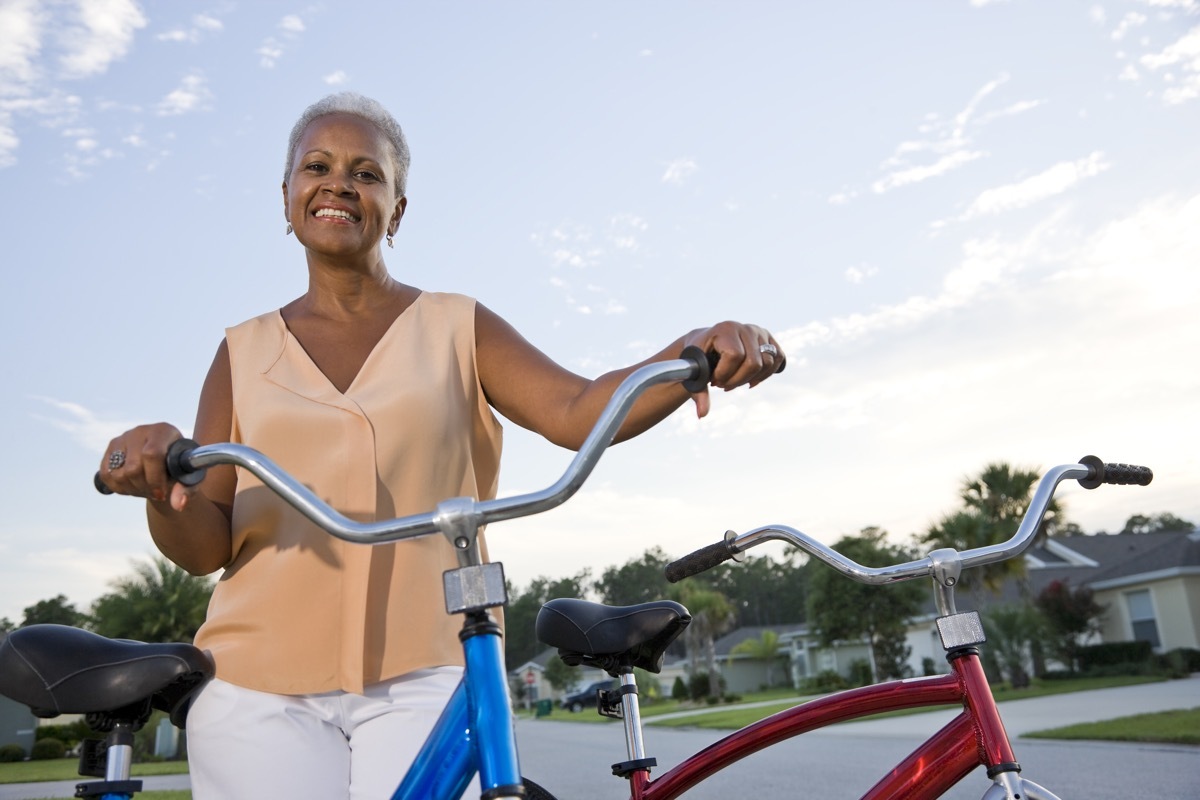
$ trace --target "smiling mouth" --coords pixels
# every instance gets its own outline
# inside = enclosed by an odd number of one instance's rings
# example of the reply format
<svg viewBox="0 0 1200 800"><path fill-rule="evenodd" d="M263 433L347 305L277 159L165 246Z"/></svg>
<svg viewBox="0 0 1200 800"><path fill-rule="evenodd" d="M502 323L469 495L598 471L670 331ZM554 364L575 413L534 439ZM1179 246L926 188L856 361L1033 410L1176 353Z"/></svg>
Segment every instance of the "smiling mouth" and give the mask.
<svg viewBox="0 0 1200 800"><path fill-rule="evenodd" d="M318 218L333 218L340 219L355 223L359 222L359 218L346 211L337 209L320 209L313 215Z"/></svg>

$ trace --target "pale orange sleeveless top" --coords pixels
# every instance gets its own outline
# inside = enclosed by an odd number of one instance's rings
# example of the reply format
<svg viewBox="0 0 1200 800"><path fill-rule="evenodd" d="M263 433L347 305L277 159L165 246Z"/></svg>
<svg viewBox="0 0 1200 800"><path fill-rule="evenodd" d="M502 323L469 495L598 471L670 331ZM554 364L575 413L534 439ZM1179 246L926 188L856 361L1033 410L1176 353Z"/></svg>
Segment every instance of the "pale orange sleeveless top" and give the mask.
<svg viewBox="0 0 1200 800"><path fill-rule="evenodd" d="M226 330L232 375L234 420L230 439L258 449L345 515L361 522L431 511L441 501L458 495L490 500L496 494L502 431L484 397L475 363L474 300L458 295L424 293L394 321L344 395L331 384L288 330L278 310ZM302 517L247 472L238 470L232 525L232 559L217 585L195 645L212 653L219 678L249 689L286 694L305 694L339 690L361 693L364 687L423 667L462 664L458 617L445 614L441 573L458 565L453 549L442 535L384 545L356 545L333 538Z"/></svg>

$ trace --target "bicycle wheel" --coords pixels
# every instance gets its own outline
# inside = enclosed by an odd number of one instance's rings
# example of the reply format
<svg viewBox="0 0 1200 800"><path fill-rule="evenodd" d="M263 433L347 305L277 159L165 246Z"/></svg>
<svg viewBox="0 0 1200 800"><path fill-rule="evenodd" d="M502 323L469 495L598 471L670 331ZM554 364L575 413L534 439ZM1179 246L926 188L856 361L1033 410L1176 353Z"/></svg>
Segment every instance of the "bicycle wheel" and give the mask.
<svg viewBox="0 0 1200 800"><path fill-rule="evenodd" d="M523 777L522 780L526 793L526 800L557 800L554 796L544 788L527 778Z"/></svg>

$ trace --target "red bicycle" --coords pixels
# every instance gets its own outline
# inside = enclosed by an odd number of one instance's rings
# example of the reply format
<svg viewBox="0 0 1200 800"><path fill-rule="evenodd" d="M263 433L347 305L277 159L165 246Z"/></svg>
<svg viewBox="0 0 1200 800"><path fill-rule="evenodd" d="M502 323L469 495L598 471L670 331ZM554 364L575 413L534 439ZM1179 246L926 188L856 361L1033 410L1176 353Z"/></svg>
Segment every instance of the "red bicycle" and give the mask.
<svg viewBox="0 0 1200 800"><path fill-rule="evenodd" d="M618 608L574 599L554 599L545 604L537 619L538 639L555 648L567 664L599 667L622 681L619 689L599 692L599 713L624 720L629 760L613 765L613 773L629 780L632 800L670 800L736 761L783 740L825 726L888 711L958 704L963 712L884 775L863 798L938 798L982 764L992 782L983 795L984 800L1058 800L1056 795L1024 777L981 666L979 651L986 638L978 612L957 612L954 592L964 570L1017 557L1032 543L1058 483L1072 478L1089 490L1103 483L1147 485L1153 477L1149 468L1122 464L1106 464L1092 455L1075 464L1058 466L1045 473L1014 537L1000 544L967 550L939 549L916 561L879 568L867 568L797 530L783 525L760 527L739 535L729 530L723 540L676 561L666 569L672 583L731 559L741 561L748 549L769 540L782 540L801 548L853 580L878 585L930 576L938 613L937 626L950 668L949 674L888 682L842 692L797 705L730 734L653 779L649 774L656 761L646 755L633 670L637 666L658 673L666 649L691 620L685 607L666 600Z"/></svg>

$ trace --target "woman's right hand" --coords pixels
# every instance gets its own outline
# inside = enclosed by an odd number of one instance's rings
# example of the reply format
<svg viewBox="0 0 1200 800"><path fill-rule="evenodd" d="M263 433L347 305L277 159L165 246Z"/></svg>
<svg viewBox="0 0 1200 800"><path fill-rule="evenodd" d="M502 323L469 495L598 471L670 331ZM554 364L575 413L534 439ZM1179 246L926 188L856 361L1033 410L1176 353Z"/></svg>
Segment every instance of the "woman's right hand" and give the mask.
<svg viewBox="0 0 1200 800"><path fill-rule="evenodd" d="M166 453L171 444L183 436L178 429L166 422L134 427L111 441L102 458L99 471L100 478L114 493L145 498L156 503L167 503L176 511L183 511L195 489L171 480L166 472Z"/></svg>

